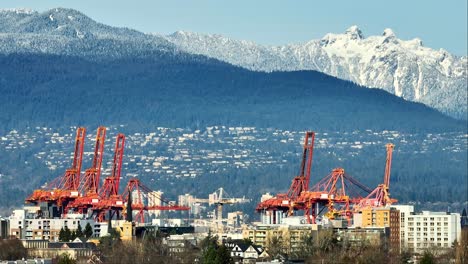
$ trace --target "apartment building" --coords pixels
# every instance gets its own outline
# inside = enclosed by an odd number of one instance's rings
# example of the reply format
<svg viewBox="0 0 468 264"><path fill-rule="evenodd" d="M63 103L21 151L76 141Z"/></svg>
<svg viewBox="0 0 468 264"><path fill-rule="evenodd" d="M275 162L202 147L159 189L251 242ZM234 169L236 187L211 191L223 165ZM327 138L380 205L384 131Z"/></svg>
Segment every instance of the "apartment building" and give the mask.
<svg viewBox="0 0 468 264"><path fill-rule="evenodd" d="M77 230L79 224L83 231L88 223L89 223L93 229L93 236L98 237L107 233L107 223L99 223L92 220L88 220L76 218L36 218L30 215L27 210L23 209L14 210L9 220L9 235L16 237L19 239L34 240L40 240L59 241L59 233L61 229L67 227L72 231Z"/></svg>
<svg viewBox="0 0 468 264"><path fill-rule="evenodd" d="M412 205L397 205L392 206L400 211L400 242L401 248L405 248L411 251L417 252L421 252L428 248L434 248L447 249L451 247L453 242L460 239L461 229L461 221L460 214L456 213L422 211L422 213L416 214Z"/></svg>
<svg viewBox="0 0 468 264"><path fill-rule="evenodd" d="M269 244L272 240L274 238L278 239L282 244L284 248L285 252L293 252L299 249L304 238L305 237L312 234L315 238L320 228L315 224L305 224L295 225L283 224L275 225L261 224L254 226L244 226L242 234L244 239L249 239L256 245L266 248L268 248Z"/></svg>
<svg viewBox="0 0 468 264"><path fill-rule="evenodd" d="M381 208L367 208L363 209L359 212L353 215L353 226L359 228L389 228L388 237L390 244L392 248L400 248L400 211L395 208L387 207Z"/></svg>

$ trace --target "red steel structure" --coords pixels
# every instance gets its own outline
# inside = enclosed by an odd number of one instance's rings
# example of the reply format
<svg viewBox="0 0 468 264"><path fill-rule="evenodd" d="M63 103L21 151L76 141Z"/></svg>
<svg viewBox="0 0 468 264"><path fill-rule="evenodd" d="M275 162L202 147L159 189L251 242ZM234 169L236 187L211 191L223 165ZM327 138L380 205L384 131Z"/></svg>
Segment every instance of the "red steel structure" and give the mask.
<svg viewBox="0 0 468 264"><path fill-rule="evenodd" d="M313 149L315 138L315 132L306 132L305 137L303 148L303 154L302 159L299 176L297 176L294 178L287 194L287 197L292 200L297 199L303 191L307 191L309 187L311 173L313 153Z"/></svg>
<svg viewBox="0 0 468 264"><path fill-rule="evenodd" d="M339 215L345 216L350 219L352 212L350 209L350 205L362 199L361 193L369 194L372 190L368 188L350 176L345 173L344 169L340 168L336 168L332 172L317 183L309 190L309 185L312 165L313 147L315 136L315 132L306 132L300 175L294 178L287 194L279 194L258 204L255 211L264 213L272 217L272 224L279 224L278 211L288 216L294 215L295 211L303 211L308 223L316 223L317 217L321 212L322 209L327 208L326 216L331 219Z"/></svg>
<svg viewBox="0 0 468 264"><path fill-rule="evenodd" d="M82 195L69 204L68 204L66 212L72 209L80 213L84 213L87 209L91 207L93 203L97 203L99 199L98 195L102 163L106 133L106 128L102 126L98 128L97 132L93 159L91 167L86 170L80 188L80 192Z"/></svg>
<svg viewBox="0 0 468 264"><path fill-rule="evenodd" d="M298 207L297 200L301 193L308 190L310 181L312 164L313 149L315 138L315 132L309 131L305 133L303 149L303 155L302 157L299 175L294 178L288 191L288 193L278 194L274 197L259 203L255 209L259 212L267 212L274 215L276 211L287 212L290 216L294 211L303 209L303 207ZM272 221L276 223L277 218Z"/></svg>
<svg viewBox="0 0 468 264"><path fill-rule="evenodd" d="M384 182L376 187L367 197L363 199L355 206L355 210L357 211L364 208L369 207L384 207L392 204L397 202L397 200L390 198L389 188L390 184L390 176L391 170L392 156L394 145L389 142L386 146L386 152L387 152L385 169L384 176Z"/></svg>
<svg viewBox="0 0 468 264"><path fill-rule="evenodd" d="M53 182L42 189L35 190L32 195L27 198L26 202L36 203L41 202L54 202L60 207L66 204L70 201L78 196L78 190L80 183L80 178L85 139L86 131L85 127L79 127L76 132L74 153L72 165L73 166L67 169L64 175L52 181Z"/></svg>
<svg viewBox="0 0 468 264"><path fill-rule="evenodd" d="M145 211L151 210L172 211L186 211L190 210L190 207L182 206L177 205L166 200L161 197L149 188L142 184L139 179L135 178L131 178L128 183L122 195L124 198L124 204L128 206L128 198L132 199L130 205L133 211L137 211L135 218L136 222L145 223ZM124 214L126 213L126 210L123 210Z"/></svg>
<svg viewBox="0 0 468 264"><path fill-rule="evenodd" d="M116 140L111 176L107 177L104 181L103 187L99 189L99 201L93 205L93 209L97 215L99 221L104 221L106 213L109 213L109 217L112 218L114 213L117 213L117 217L123 208L123 200L121 195L119 195L119 187L121 176L122 163L124 152L125 138L124 134L118 133Z"/></svg>
<svg viewBox="0 0 468 264"><path fill-rule="evenodd" d="M322 179L308 191L302 192L296 203L305 211L305 215L308 223L316 223L317 217L320 213L321 208L327 208L325 215L329 219L334 219L338 216L344 216L350 220L352 213L350 206L353 202L362 198L361 193L370 193L372 190L362 184L347 174L343 168L335 168L331 173Z"/></svg>

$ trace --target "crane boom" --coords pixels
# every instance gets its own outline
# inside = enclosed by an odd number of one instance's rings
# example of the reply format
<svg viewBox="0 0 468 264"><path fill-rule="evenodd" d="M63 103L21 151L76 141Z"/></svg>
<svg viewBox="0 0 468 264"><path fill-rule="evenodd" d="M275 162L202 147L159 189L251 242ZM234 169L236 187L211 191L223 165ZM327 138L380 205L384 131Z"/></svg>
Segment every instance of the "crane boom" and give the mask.
<svg viewBox="0 0 468 264"><path fill-rule="evenodd" d="M79 127L77 130L75 140L75 144L73 160L72 167L66 170L65 174L63 178L62 183L60 187L64 190L78 190L80 182L80 178L83 152L86 130L84 127Z"/></svg>
<svg viewBox="0 0 468 264"><path fill-rule="evenodd" d="M303 155L299 175L294 178L290 187L287 194L288 197L293 200L300 196L301 192L308 191L311 173L312 162L314 141L315 141L315 132L309 131L305 135L303 150Z"/></svg>
<svg viewBox="0 0 468 264"><path fill-rule="evenodd" d="M387 154L386 161L385 172L384 179L384 183L387 188L389 188L390 180L391 167L392 159L392 153L394 148L394 144L389 143L387 144L386 145Z"/></svg>
<svg viewBox="0 0 468 264"><path fill-rule="evenodd" d="M122 162L124 151L125 135L120 133L117 135L114 154L112 172L111 176L106 178L100 194L101 198L108 198L112 196L116 196L118 195L120 179L121 176Z"/></svg>
<svg viewBox="0 0 468 264"><path fill-rule="evenodd" d="M98 128L96 138L93 161L92 162L92 166L85 171L83 189L83 194L97 194L99 189L100 177L101 173L102 161L103 157L105 140L106 132L106 128L102 126Z"/></svg>

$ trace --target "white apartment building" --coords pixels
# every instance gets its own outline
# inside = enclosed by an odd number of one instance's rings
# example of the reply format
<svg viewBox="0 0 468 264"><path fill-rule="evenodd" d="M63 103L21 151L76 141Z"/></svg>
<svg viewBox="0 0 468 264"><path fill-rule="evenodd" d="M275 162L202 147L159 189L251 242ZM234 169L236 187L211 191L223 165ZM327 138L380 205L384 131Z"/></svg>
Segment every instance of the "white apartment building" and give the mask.
<svg viewBox="0 0 468 264"><path fill-rule="evenodd" d="M98 237L107 234L107 223L99 223L92 220L82 219L72 217L66 218L33 218L28 213L29 208L14 210L9 219L10 223L9 230L9 235L22 239L36 239L43 240L58 241L60 230L66 226L72 231L77 230L79 224L82 230L85 230L86 224L89 223L93 229L93 236Z"/></svg>
<svg viewBox="0 0 468 264"><path fill-rule="evenodd" d="M456 213L437 212L423 211L419 214L414 213L414 206L410 205L394 205L393 207L400 211L400 245L402 249L407 249L416 252L421 252L430 247L445 248L450 248L453 242L460 239L461 229L460 214Z"/></svg>

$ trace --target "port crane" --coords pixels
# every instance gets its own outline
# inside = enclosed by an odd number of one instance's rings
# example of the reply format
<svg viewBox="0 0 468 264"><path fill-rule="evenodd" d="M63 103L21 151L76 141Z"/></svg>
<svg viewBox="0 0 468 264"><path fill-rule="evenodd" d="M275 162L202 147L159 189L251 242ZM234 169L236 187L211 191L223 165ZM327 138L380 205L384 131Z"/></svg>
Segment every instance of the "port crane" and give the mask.
<svg viewBox="0 0 468 264"><path fill-rule="evenodd" d="M80 180L82 161L86 131L85 127L79 127L77 130L75 139L74 152L72 166L66 170L64 175L57 178L43 188L35 190L32 195L25 199L27 203L36 203L45 202L57 204L57 206L62 208L68 204L69 202L78 197L79 191Z"/></svg>
<svg viewBox="0 0 468 264"><path fill-rule="evenodd" d="M121 133L117 134L113 159L111 175L105 178L102 186L100 186L101 171L106 135L106 128L102 126L97 129L96 141L94 149L94 154L91 167L86 170L82 179L81 172L82 161L86 131L85 127L78 127L76 135L72 167L66 170L65 174L55 179L50 183L40 189L35 190L31 195L26 198L25 202L37 204L42 202L46 202L50 205L55 205L64 210L62 217L71 212L83 214L91 210L93 216L99 221L111 220L115 215L118 220L121 213L129 199L131 193L137 191L136 197L145 196L148 203L144 204L136 200L132 206L132 210L138 210L137 219L144 223L144 211L149 210L189 210L190 208L171 203L161 197L156 196L154 192L149 188L145 186L136 178L130 179L124 191L123 195L119 194L119 188L122 175L122 164L124 153L125 139L125 135ZM161 201L162 205L154 205L157 199Z"/></svg>
<svg viewBox="0 0 468 264"><path fill-rule="evenodd" d="M98 191L99 201L93 205L93 210L97 213L97 217L99 221L104 221L106 213L108 213L111 220L113 216L116 212L118 218L120 213L123 208L123 199L119 192L119 186L121 177L122 163L124 152L125 138L125 134L117 134L113 159L111 175L105 178L103 186Z"/></svg>
<svg viewBox="0 0 468 264"><path fill-rule="evenodd" d="M373 191L347 174L343 168L335 168L331 173L320 180L309 190L315 134L314 132L306 132L304 141L302 158L299 176L294 177L287 194L278 194L274 197L261 202L256 206L256 211L266 215L273 224L279 224L283 215L292 216L297 211L303 211L308 224L315 224L318 216L323 208L327 208L326 216L332 219L337 215L345 215L349 221L351 216L350 203L356 199L362 199L362 192L369 193Z"/></svg>
<svg viewBox="0 0 468 264"><path fill-rule="evenodd" d="M390 184L390 180L392 159L392 155L394 147L394 144L388 143L386 146L386 159L384 175L384 179L383 183L378 185L368 196L358 202L355 208L356 211L360 210L364 208L373 207L384 207L392 204L397 202L397 200L390 198L389 188Z"/></svg>
<svg viewBox="0 0 468 264"><path fill-rule="evenodd" d="M303 210L304 206L299 206L297 200L301 193L308 190L310 181L312 164L314 141L315 143L315 132L311 131L307 131L305 134L303 148L303 153L299 172L298 176L294 177L287 193L281 193L272 198L263 201L256 206L256 211L264 213L273 217L273 223L277 224L280 221L277 216L277 212L283 214L285 213L290 216L297 210Z"/></svg>
<svg viewBox="0 0 468 264"><path fill-rule="evenodd" d="M75 209L79 213L86 213L89 208L100 200L98 195L102 163L104 152L104 148L106 133L106 128L102 126L97 129L97 133L95 142L94 153L91 167L86 170L82 181L79 190L81 195L69 204L67 205L66 212L70 210Z"/></svg>

